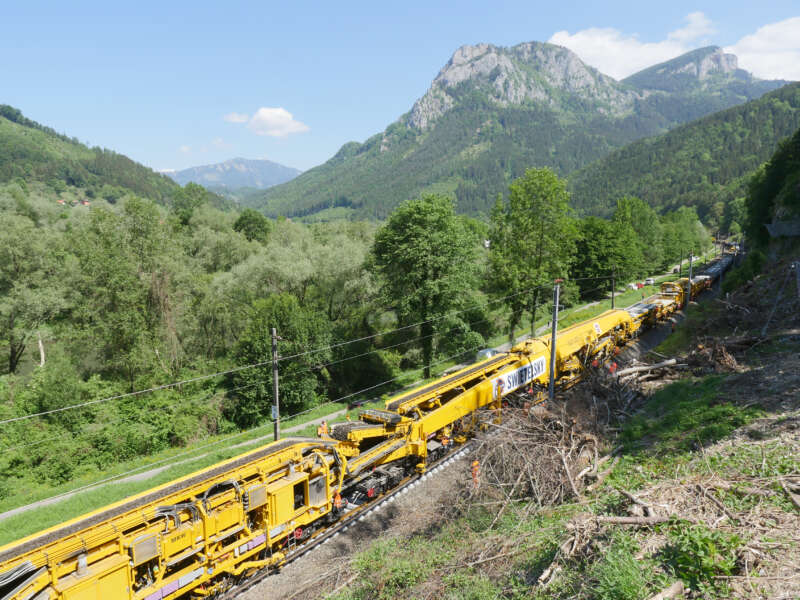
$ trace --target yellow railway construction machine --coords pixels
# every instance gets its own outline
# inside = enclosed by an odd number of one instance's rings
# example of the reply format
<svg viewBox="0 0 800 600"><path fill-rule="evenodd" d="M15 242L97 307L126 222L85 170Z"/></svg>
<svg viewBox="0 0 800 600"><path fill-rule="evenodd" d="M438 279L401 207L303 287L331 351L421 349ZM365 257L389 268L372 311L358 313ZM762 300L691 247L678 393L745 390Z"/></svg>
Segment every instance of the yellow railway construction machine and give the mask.
<svg viewBox="0 0 800 600"><path fill-rule="evenodd" d="M503 397L524 387L533 397L544 398L549 376L550 340L545 336L524 341L507 351L388 400L384 410L363 410L357 422L333 423L329 439L286 438L30 536L0 548L0 600L148 600L199 599L227 589L238 577L259 569L281 567L288 554L352 512L369 503L446 454L451 446L461 444L489 421L498 421ZM612 310L559 332L555 360L556 384L563 388L576 382L585 370L613 355L618 347L681 307L684 292L679 283L664 283L660 293L624 310Z"/></svg>

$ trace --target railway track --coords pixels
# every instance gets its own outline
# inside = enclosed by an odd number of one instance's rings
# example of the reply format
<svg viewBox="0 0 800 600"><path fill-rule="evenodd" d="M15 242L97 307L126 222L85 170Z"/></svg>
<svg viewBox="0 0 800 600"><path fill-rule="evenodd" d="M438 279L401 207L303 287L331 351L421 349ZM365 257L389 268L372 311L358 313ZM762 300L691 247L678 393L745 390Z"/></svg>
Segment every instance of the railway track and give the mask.
<svg viewBox="0 0 800 600"><path fill-rule="evenodd" d="M370 503L361 505L349 512L336 524L320 532L293 551L286 554L285 563L278 568L267 569L238 581L229 589L215 596L215 600L233 600L267 579L278 571L284 566L297 560L317 548L322 546L335 539L339 534L347 531L370 516L375 515L394 502L401 496L449 466L458 459L464 457L473 446L475 441L471 440L456 448L431 465L430 469L423 475L416 474L409 477L398 486Z"/></svg>

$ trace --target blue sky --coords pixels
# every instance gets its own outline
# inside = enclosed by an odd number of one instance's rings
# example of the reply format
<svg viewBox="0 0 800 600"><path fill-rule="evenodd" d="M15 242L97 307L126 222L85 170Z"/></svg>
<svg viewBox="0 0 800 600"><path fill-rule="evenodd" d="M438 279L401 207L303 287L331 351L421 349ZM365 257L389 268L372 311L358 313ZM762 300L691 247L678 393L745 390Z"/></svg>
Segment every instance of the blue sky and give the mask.
<svg viewBox="0 0 800 600"><path fill-rule="evenodd" d="M602 2L548 1L372 2L133 2L118 6L108 2L5 2L0 16L0 101L21 109L27 116L87 143L111 148L156 169L180 168L217 162L236 156L264 158L305 170L330 158L346 141L361 141L378 132L411 108L458 46L483 42L506 46L532 40L557 42L572 48L585 61L618 78L692 48L714 43L738 54L741 65L761 76L800 80L800 7L796 1L744 2Z"/></svg>

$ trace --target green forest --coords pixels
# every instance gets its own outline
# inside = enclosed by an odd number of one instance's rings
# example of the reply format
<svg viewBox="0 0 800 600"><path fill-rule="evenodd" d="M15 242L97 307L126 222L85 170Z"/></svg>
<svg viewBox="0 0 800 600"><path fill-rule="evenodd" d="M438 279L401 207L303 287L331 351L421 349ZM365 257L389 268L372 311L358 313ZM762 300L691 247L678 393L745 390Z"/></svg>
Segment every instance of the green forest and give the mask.
<svg viewBox="0 0 800 600"><path fill-rule="evenodd" d="M383 225L344 221L306 225L283 218L270 220L254 210L222 211L190 183L164 205L130 193L112 203L100 199L88 206L59 204L53 190L11 182L0 185L0 351L2 355L0 389L1 498L25 480L53 485L103 470L117 463L197 441L209 436L269 423L271 398L270 328L280 333L281 410L288 415L340 398L377 398L396 389L398 376L412 368L425 372L442 361L471 360L492 336L524 334L532 314L546 315L553 277L568 277L564 298L567 305L606 294L612 265L619 281L650 274L709 244L709 237L692 209L683 208L661 217L636 197L621 199L611 220L577 219L570 210L566 182L547 169L530 169L513 183L487 223L457 214L453 199L429 194L400 205ZM107 399L180 381L187 383L147 393Z"/></svg>
<svg viewBox="0 0 800 600"><path fill-rule="evenodd" d="M790 84L746 104L713 114L654 138L643 139L616 151L570 176L570 187L574 206L580 213L607 216L611 213L615 199L625 195L638 196L658 211L671 210L684 206L693 207L704 222L714 228L739 230L742 225L744 203L750 177L759 166L770 158L778 140L792 135L800 126L800 84Z"/></svg>

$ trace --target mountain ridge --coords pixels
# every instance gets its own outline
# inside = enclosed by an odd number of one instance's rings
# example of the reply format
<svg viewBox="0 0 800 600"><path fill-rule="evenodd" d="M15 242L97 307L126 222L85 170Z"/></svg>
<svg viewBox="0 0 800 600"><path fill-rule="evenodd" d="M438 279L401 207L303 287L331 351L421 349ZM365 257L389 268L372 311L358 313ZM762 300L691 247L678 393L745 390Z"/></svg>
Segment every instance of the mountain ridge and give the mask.
<svg viewBox="0 0 800 600"><path fill-rule="evenodd" d="M219 189L232 190L243 188L265 189L272 186L289 181L303 171L264 159L247 159L238 157L218 163L206 164L175 171L163 172L181 185L191 182L197 183L211 189Z"/></svg>
<svg viewBox="0 0 800 600"><path fill-rule="evenodd" d="M704 76L678 77L680 85L670 84L672 91L636 86L638 73L621 82L583 63L577 55L565 48L541 42L529 42L508 48L485 44L459 47L442 67L423 96L403 115L364 142L346 142L332 158L291 181L245 197L243 202L273 216L383 218L400 202L428 191L455 195L460 211L471 215L487 212L497 193L505 193L508 183L531 166L551 167L562 177L637 139L659 134L683 123L744 102L785 82L765 82L739 74L721 49L707 46L648 69L666 66L673 70L704 60L709 64L693 71Z"/></svg>
<svg viewBox="0 0 800 600"><path fill-rule="evenodd" d="M773 154L780 141L800 129L800 83L791 83L747 103L724 110L680 126L659 136L639 140L623 147L571 174L569 184L573 205L579 213L606 216L611 214L615 199L628 195L639 197L658 210L671 210L681 206L693 206L707 223L727 229L732 222L742 225L743 216L736 213L747 191L747 184L752 173Z"/></svg>

